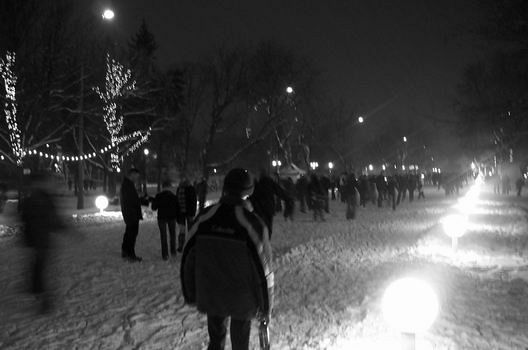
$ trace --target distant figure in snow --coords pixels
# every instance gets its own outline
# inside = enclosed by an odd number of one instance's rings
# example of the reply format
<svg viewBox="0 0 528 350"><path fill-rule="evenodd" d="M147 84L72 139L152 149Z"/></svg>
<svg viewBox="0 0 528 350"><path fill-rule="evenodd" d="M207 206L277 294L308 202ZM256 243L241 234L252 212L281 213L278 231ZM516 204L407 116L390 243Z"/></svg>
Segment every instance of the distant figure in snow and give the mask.
<svg viewBox="0 0 528 350"><path fill-rule="evenodd" d="M299 179L297 181L296 185L296 189L297 199L299 200L300 212L302 213L306 213L307 204L308 200L307 201L308 195L307 190L308 186L308 182L305 175L301 174Z"/></svg>
<svg viewBox="0 0 528 350"><path fill-rule="evenodd" d="M283 188L269 176L267 175L266 170L262 169L260 173L260 178L255 184L254 192L249 198L256 214L260 216L264 221L268 229L270 238L271 238L273 226L273 218L275 214L276 204L276 198L286 201L291 201L293 200Z"/></svg>
<svg viewBox="0 0 528 350"><path fill-rule="evenodd" d="M294 217L295 203L293 199L296 195L295 185L292 179L293 178L288 177L284 182L284 188L290 199L290 200L285 201L284 208L284 213L283 213L285 220L289 220L293 221Z"/></svg>
<svg viewBox="0 0 528 350"><path fill-rule="evenodd" d="M32 248L31 271L31 279L32 283L31 292L35 294L41 303L40 310L43 314L50 311L52 307L53 299L46 282L46 277L47 269L49 264L50 252L53 247L51 233L59 231L63 227L51 195L52 187L50 176L45 173L31 175L30 181L29 192L23 201L22 208L22 220L24 223L24 230L25 242L28 247Z"/></svg>
<svg viewBox="0 0 528 350"><path fill-rule="evenodd" d="M197 197L195 188L189 181L186 176L183 176L176 192L178 203L178 212L177 221L179 230L178 239L178 252L182 252L189 226L192 225L197 209Z"/></svg>
<svg viewBox="0 0 528 350"><path fill-rule="evenodd" d="M136 186L138 183L140 178L140 174L138 170L134 168L131 168L123 179L120 190L120 202L122 215L126 226L122 244L122 257L132 262L139 262L143 259L135 254L135 249L136 241L139 230L139 221L143 219L141 205L147 205L148 203L145 198L140 198L137 192Z"/></svg>
<svg viewBox="0 0 528 350"><path fill-rule="evenodd" d="M310 182L308 186L309 197L311 202L311 209L312 207L314 221L318 220L325 221L323 213L326 203L326 199L328 196L327 191L326 194L321 184L317 175L313 173L310 178Z"/></svg>
<svg viewBox="0 0 528 350"><path fill-rule="evenodd" d="M517 179L516 183L517 195L518 196L520 197L522 194L522 189L524 185L524 179L522 175Z"/></svg>
<svg viewBox="0 0 528 350"><path fill-rule="evenodd" d="M346 179L341 187L342 189L342 197L347 205L346 214L346 219L351 220L355 219L356 215L357 204L359 200L358 182L357 181L354 173L351 173Z"/></svg>
<svg viewBox="0 0 528 350"><path fill-rule="evenodd" d="M178 200L172 189L171 181L165 181L162 185L162 191L158 193L152 202L151 206L152 210L157 210L157 220L160 233L161 248L163 260L168 260L169 254L169 248L167 240L167 228L169 232L170 253L173 257L176 256L176 220L178 213Z"/></svg>
<svg viewBox="0 0 528 350"><path fill-rule="evenodd" d="M208 185L207 181L203 176L201 180L201 181L196 184L196 191L198 199L199 207L199 211L203 210L205 206L207 193L208 191Z"/></svg>
<svg viewBox="0 0 528 350"><path fill-rule="evenodd" d="M222 196L219 203L204 209L189 233L189 238L184 248L181 266L181 280L184 299L187 304L196 305L198 310L206 314L209 337L208 350L224 349L230 319L230 338L233 350L248 350L252 319L257 318L262 322L269 323L273 300L273 274L271 266L271 247L266 226L260 218L248 209L252 206L244 200L253 192L253 181L246 169L233 169L225 177Z"/></svg>

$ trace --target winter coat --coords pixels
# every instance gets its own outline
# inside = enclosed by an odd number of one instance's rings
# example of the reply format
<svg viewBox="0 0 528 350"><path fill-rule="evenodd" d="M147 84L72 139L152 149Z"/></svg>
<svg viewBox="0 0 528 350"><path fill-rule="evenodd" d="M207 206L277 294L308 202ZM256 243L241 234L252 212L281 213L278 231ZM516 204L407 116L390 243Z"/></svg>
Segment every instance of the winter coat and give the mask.
<svg viewBox="0 0 528 350"><path fill-rule="evenodd" d="M177 196L170 190L166 189L157 194L153 201L151 206L152 210L157 210L158 214L158 219L167 220L173 220L177 218L179 206Z"/></svg>
<svg viewBox="0 0 528 350"><path fill-rule="evenodd" d="M271 234L273 217L275 213L276 204L275 199L276 196L285 201L291 201L293 200L284 189L271 178L267 176L262 176L260 180L256 182L253 194L250 197L250 201L254 208L256 214L264 220L268 229Z"/></svg>
<svg viewBox="0 0 528 350"><path fill-rule="evenodd" d="M179 224L184 224L185 220L186 219L195 217L197 208L197 197L195 189L191 184L187 183L182 183L178 188L176 194L178 202L178 215L177 219Z"/></svg>
<svg viewBox="0 0 528 350"><path fill-rule="evenodd" d="M216 316L231 316L236 319L247 320L254 318L258 314L269 317L271 311L273 298L273 273L271 269L271 248L266 227L258 216L247 209L240 198L223 197L219 203L203 210L189 233L189 238L184 248L181 266L181 281L185 303L195 304L200 312Z"/></svg>
<svg viewBox="0 0 528 350"><path fill-rule="evenodd" d="M120 191L120 202L122 215L124 220L126 224L133 223L143 219L142 214L141 206L142 202L138 195L136 188L133 182L129 179L126 176L123 180Z"/></svg>
<svg viewBox="0 0 528 350"><path fill-rule="evenodd" d="M50 195L45 190L34 189L28 197L24 199L22 206L22 220L24 223L24 236L26 245L38 249L46 249L51 247L51 240L50 233L61 229L63 225L58 215L53 201Z"/></svg>

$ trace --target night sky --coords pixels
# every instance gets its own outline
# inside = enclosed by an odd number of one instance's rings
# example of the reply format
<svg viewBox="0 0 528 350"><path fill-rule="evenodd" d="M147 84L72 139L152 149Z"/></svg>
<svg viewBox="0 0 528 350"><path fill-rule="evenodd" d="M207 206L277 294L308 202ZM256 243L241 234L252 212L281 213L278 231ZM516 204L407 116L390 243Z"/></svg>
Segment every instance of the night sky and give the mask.
<svg viewBox="0 0 528 350"><path fill-rule="evenodd" d="M101 0L101 5L107 4L116 9L115 27L121 36L128 37L134 33L144 17L159 43L157 58L162 66L198 58L212 47L227 43L246 43L271 38L311 58L322 72L324 89L328 93L342 98L360 113L375 118L377 126L390 125L386 121L392 118L400 121L402 132L410 134L428 123L423 118L449 118L455 86L465 65L480 58L485 52L470 32L483 16L476 0L460 0L344 1L271 0L265 1L243 0L217 1L193 0L189 1L161 0Z"/></svg>

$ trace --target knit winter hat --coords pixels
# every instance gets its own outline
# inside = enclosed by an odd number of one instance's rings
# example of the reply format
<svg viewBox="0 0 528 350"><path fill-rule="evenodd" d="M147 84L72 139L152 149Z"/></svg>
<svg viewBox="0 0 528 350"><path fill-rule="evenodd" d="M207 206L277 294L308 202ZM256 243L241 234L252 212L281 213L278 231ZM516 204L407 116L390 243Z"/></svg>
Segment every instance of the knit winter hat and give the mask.
<svg viewBox="0 0 528 350"><path fill-rule="evenodd" d="M236 168L229 171L224 180L223 191L224 193L228 193L234 195L238 195L241 197L245 197L251 195L253 192L254 185L252 176L246 169L240 168Z"/></svg>

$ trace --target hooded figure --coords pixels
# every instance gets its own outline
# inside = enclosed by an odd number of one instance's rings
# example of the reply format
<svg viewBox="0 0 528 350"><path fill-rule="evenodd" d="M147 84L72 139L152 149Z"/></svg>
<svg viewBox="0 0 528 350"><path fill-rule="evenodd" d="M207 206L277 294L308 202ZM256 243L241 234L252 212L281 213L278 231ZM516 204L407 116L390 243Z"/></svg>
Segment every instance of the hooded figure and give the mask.
<svg viewBox="0 0 528 350"><path fill-rule="evenodd" d="M253 182L249 173L244 169L232 169L225 178L222 197L218 204L206 208L200 214L190 232L184 248L181 266L181 281L185 302L197 306L198 311L207 314L209 338L209 349L224 349L228 321L231 317L230 330L232 349L246 350L249 346L251 320L256 317L269 320L273 296L273 274L271 268L271 248L266 225L257 215L250 211L251 205L245 200L253 191Z"/></svg>

